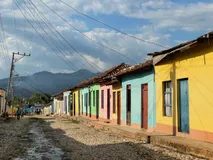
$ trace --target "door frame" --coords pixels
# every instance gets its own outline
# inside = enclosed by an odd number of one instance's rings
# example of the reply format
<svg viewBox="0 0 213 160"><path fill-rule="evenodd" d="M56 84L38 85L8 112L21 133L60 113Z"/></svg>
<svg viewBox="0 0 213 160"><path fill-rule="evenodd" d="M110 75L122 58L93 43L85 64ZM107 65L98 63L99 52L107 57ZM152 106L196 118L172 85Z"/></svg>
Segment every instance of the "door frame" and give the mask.
<svg viewBox="0 0 213 160"><path fill-rule="evenodd" d="M178 95L178 99L177 103L178 109L178 132L183 133L189 134L190 132L190 121L189 117L190 119L189 114L189 91L188 78L184 78L176 80L178 81L177 85L178 85L177 89ZM180 83L181 81L185 81L183 80L187 80L187 92L188 90L187 94L188 93L187 97L188 95L187 101L188 99L188 131L183 131L181 128L181 109L180 98L181 90L180 86L181 88Z"/></svg>
<svg viewBox="0 0 213 160"><path fill-rule="evenodd" d="M120 125L121 125L121 91L117 91L117 124Z"/></svg>
<svg viewBox="0 0 213 160"><path fill-rule="evenodd" d="M126 85L126 125L127 125L131 126L131 88L131 84L127 84L129 85ZM129 94L130 97L128 97L128 90L130 90L130 96ZM129 111L128 110L128 105L130 105L129 107L130 111ZM128 112L129 112L130 112L129 114Z"/></svg>
<svg viewBox="0 0 213 160"><path fill-rule="evenodd" d="M107 118L109 121L110 117L110 106L111 108L110 101L110 88L108 88L107 91Z"/></svg>
<svg viewBox="0 0 213 160"><path fill-rule="evenodd" d="M146 129L148 129L148 91L149 93L148 87L148 83L143 83L145 84L141 84L141 128ZM143 104L144 103L143 100L144 96L143 91L143 87L146 86L147 86L147 106L146 110L147 114L147 118L145 119L144 115L145 113L144 112L145 108ZM146 124L143 123L147 122L146 123Z"/></svg>
<svg viewBox="0 0 213 160"><path fill-rule="evenodd" d="M100 118L99 117L99 90L96 90L96 119Z"/></svg>

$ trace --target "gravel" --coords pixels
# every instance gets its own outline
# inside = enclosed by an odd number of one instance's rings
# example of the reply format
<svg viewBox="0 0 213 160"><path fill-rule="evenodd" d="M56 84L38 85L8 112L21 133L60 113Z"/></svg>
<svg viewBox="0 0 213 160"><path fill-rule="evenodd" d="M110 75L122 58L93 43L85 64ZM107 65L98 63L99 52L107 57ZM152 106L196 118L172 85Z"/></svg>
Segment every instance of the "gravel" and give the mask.
<svg viewBox="0 0 213 160"><path fill-rule="evenodd" d="M30 141L31 143L28 133L30 123L29 119L21 119L20 121L11 118L11 119L4 121L1 118L0 123L0 159L7 160L8 160L12 159L18 155L24 155L26 150L25 149L26 146L30 146Z"/></svg>
<svg viewBox="0 0 213 160"><path fill-rule="evenodd" d="M65 152L63 159L67 159L82 160L86 159L93 160L99 159L106 160L110 159L111 160L134 160L143 159L147 160L170 159L191 160L195 160L202 159L189 155L183 154L164 148L145 143L145 142L127 138L108 132L109 131L98 130L92 127L89 127L84 124L79 123L79 124L68 121L51 120L51 122L49 118L45 120L48 123L42 123L40 125L43 129L45 136L51 139L57 147L61 148Z"/></svg>

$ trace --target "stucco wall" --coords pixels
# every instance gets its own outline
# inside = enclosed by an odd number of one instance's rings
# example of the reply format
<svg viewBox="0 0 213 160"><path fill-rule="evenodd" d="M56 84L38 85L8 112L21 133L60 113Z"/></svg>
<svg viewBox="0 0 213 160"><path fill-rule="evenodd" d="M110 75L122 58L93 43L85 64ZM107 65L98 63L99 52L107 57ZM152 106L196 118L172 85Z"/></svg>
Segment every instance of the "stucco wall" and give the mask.
<svg viewBox="0 0 213 160"><path fill-rule="evenodd" d="M145 71L140 73L128 75L122 77L122 119L125 123L126 121L126 91L126 86L129 84L131 84L131 123L141 125L141 85L144 84L148 83L148 127L153 127L153 129L156 125L156 116L155 97L155 90L154 75L154 71L152 70L150 71Z"/></svg>
<svg viewBox="0 0 213 160"><path fill-rule="evenodd" d="M64 99L63 97L64 101L64 112L65 114L67 111L68 116L70 113L70 106L68 105L70 105L69 101L70 101L69 97L71 96L69 96L71 93L71 91L66 91L68 92L64 92L63 95ZM65 97L67 97L67 101L65 103ZM67 105L67 109L66 106L65 105ZM65 113L65 108L66 110L66 111Z"/></svg>
<svg viewBox="0 0 213 160"><path fill-rule="evenodd" d="M99 103L100 101L99 106L99 117L105 119L107 119L107 89L110 89L110 118L111 120L113 116L112 115L112 97L111 99L112 95L112 85L106 86L107 85L102 85L100 86L99 99ZM101 108L101 93L103 89L104 91L104 108Z"/></svg>
<svg viewBox="0 0 213 160"><path fill-rule="evenodd" d="M213 84L212 86L213 78L212 74L213 68L213 48L207 43L182 52L169 58L170 60L165 61L155 66L156 78L156 94L157 104L156 102L157 110L157 131L162 132L173 134L178 134L178 123L179 119L178 114L179 114L178 105L178 88L177 83L179 79L188 78L188 85L189 107L189 119L190 133L183 135L197 139L202 140L209 141L213 142L213 127L212 123L213 119L212 112L213 114ZM163 102L162 87L163 81L167 81L172 80L172 117L163 116Z"/></svg>
<svg viewBox="0 0 213 160"><path fill-rule="evenodd" d="M100 107L98 106L100 105L96 106L96 97L97 96L96 93L97 90L99 93L100 87L100 85L94 85L90 87L91 97L91 107L92 115L95 116L96 116L96 107ZM94 98L93 91L94 93L95 91L95 97ZM95 98L95 101L93 101L93 97L94 99ZM99 96L100 98L100 95Z"/></svg>

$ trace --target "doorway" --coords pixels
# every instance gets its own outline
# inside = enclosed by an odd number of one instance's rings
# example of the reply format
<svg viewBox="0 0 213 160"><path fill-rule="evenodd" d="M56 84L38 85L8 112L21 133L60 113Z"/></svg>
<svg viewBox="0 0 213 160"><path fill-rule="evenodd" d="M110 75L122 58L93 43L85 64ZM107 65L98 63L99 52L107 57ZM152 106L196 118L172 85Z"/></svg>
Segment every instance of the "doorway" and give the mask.
<svg viewBox="0 0 213 160"><path fill-rule="evenodd" d="M74 92L73 99L73 104L74 108L73 106L74 113L74 117L76 114L76 100L75 102L76 99L75 94Z"/></svg>
<svg viewBox="0 0 213 160"><path fill-rule="evenodd" d="M141 99L142 101L141 108L141 128L148 129L148 84L143 84L141 87L141 97L142 95Z"/></svg>
<svg viewBox="0 0 213 160"><path fill-rule="evenodd" d="M99 90L96 90L96 119L100 118L99 117Z"/></svg>
<svg viewBox="0 0 213 160"><path fill-rule="evenodd" d="M121 125L121 100L120 91L118 91L117 94L117 124L120 125Z"/></svg>
<svg viewBox="0 0 213 160"><path fill-rule="evenodd" d="M179 127L179 132L187 133L191 132L189 130L189 106L188 89L188 79L181 79L183 80L179 80L179 125L178 129Z"/></svg>
<svg viewBox="0 0 213 160"><path fill-rule="evenodd" d="M107 89L107 119L110 119L110 89Z"/></svg>
<svg viewBox="0 0 213 160"><path fill-rule="evenodd" d="M126 95L127 99L125 100L127 100L126 105L126 123L127 125L131 125L131 85L127 85L126 90L127 88Z"/></svg>

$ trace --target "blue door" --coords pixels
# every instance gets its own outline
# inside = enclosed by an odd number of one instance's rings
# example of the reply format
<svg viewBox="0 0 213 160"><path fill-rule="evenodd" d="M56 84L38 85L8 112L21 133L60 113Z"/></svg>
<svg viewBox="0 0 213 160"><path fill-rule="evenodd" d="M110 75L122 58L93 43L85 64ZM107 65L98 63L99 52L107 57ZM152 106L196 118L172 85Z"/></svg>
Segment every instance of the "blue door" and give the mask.
<svg viewBox="0 0 213 160"><path fill-rule="evenodd" d="M189 110L188 93L188 79L182 79L184 80L179 80L179 130L180 132L189 133Z"/></svg>

